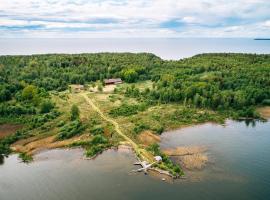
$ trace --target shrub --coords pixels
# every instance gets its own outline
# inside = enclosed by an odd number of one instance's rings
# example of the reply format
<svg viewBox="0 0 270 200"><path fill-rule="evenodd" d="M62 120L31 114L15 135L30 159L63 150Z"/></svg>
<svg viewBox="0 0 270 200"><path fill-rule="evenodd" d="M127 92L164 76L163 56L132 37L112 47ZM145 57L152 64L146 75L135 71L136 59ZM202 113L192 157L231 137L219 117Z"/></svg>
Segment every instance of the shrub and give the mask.
<svg viewBox="0 0 270 200"><path fill-rule="evenodd" d="M103 85L102 84L98 84L98 91L101 92L103 91Z"/></svg>
<svg viewBox="0 0 270 200"><path fill-rule="evenodd" d="M40 105L40 113L48 113L54 108L54 104L49 100L44 100Z"/></svg>
<svg viewBox="0 0 270 200"><path fill-rule="evenodd" d="M161 153L159 145L156 143L155 143L151 145L146 149L151 152L155 155L160 155Z"/></svg>
<svg viewBox="0 0 270 200"><path fill-rule="evenodd" d="M60 129L60 132L57 137L59 140L68 139L72 137L81 133L85 128L79 120L75 120L77 121L74 121L64 126Z"/></svg>
<svg viewBox="0 0 270 200"><path fill-rule="evenodd" d="M91 147L91 148L86 150L85 155L88 157L92 157L99 153L101 153L103 150L104 149L100 146L95 146Z"/></svg>
<svg viewBox="0 0 270 200"><path fill-rule="evenodd" d="M74 121L72 120L77 120L79 117L80 112L78 106L74 105L71 107L71 120Z"/></svg>
<svg viewBox="0 0 270 200"><path fill-rule="evenodd" d="M129 83L132 83L137 81L138 79L138 73L133 69L126 69L126 70L122 72L122 76L125 81Z"/></svg>
<svg viewBox="0 0 270 200"><path fill-rule="evenodd" d="M111 115L115 117L120 116L128 116L132 115L137 114L138 110L138 106L136 105L130 105L124 104L116 108L111 110L109 113Z"/></svg>
<svg viewBox="0 0 270 200"><path fill-rule="evenodd" d="M32 85L29 85L25 87L22 92L22 98L25 100L32 100L37 94L38 90L36 86Z"/></svg>
<svg viewBox="0 0 270 200"><path fill-rule="evenodd" d="M67 146L69 147L73 147L82 146L89 146L91 143L91 141L76 141L71 144Z"/></svg>
<svg viewBox="0 0 270 200"><path fill-rule="evenodd" d="M138 105L138 110L141 111L141 112L146 110L148 106L147 103L142 103Z"/></svg>
<svg viewBox="0 0 270 200"><path fill-rule="evenodd" d="M15 116L13 115L18 116L28 114L36 114L36 111L34 107L29 105L14 104L8 103L1 103L0 106L0 115L3 116L8 116L10 115Z"/></svg>
<svg viewBox="0 0 270 200"><path fill-rule="evenodd" d="M24 153L21 153L20 152L19 157L23 162L28 163L32 161L33 161L33 157L32 156L27 154L28 153L22 152Z"/></svg>
<svg viewBox="0 0 270 200"><path fill-rule="evenodd" d="M264 105L270 106L270 99L264 99L262 102L263 106Z"/></svg>
<svg viewBox="0 0 270 200"><path fill-rule="evenodd" d="M61 121L58 122L57 127L61 127L65 125L65 122L61 120Z"/></svg>
<svg viewBox="0 0 270 200"><path fill-rule="evenodd" d="M88 157L92 157L99 153L103 152L104 150L105 149L111 146L108 142L108 140L104 137L100 135L96 135L92 140L90 143L91 146L86 150L85 155Z"/></svg>
<svg viewBox="0 0 270 200"><path fill-rule="evenodd" d="M91 142L92 145L103 144L109 143L108 142L108 140L104 137L101 135L98 135L94 136L94 137Z"/></svg>
<svg viewBox="0 0 270 200"><path fill-rule="evenodd" d="M104 128L102 127L93 127L90 131L90 133L93 135L97 135L105 133L104 132Z"/></svg>
<svg viewBox="0 0 270 200"><path fill-rule="evenodd" d="M36 128L41 126L45 123L57 118L60 114L58 111L53 111L53 112L41 115L37 115L32 118L30 122L30 127L32 128Z"/></svg>
<svg viewBox="0 0 270 200"><path fill-rule="evenodd" d="M162 126L159 127L153 130L158 134L161 135L164 131L164 127Z"/></svg>
<svg viewBox="0 0 270 200"><path fill-rule="evenodd" d="M109 113L111 115L115 117L120 116L130 116L138 113L138 111L145 111L147 108L147 104L143 103L135 105L122 104L121 106L120 106L111 110Z"/></svg>
<svg viewBox="0 0 270 200"><path fill-rule="evenodd" d="M256 112L254 108L250 107L248 108L247 108L243 110L238 111L239 117L254 118L258 118L259 116L257 112Z"/></svg>
<svg viewBox="0 0 270 200"><path fill-rule="evenodd" d="M134 129L132 130L137 134L141 132L144 130L146 130L150 128L148 125L144 124L136 124Z"/></svg>
<svg viewBox="0 0 270 200"><path fill-rule="evenodd" d="M19 130L21 131L16 131L16 133L12 135L7 136L4 138L0 140L0 154L3 155L7 155L11 153L10 145L15 142L19 140L20 139L24 139L29 137L33 135L29 134L30 133L24 130Z"/></svg>

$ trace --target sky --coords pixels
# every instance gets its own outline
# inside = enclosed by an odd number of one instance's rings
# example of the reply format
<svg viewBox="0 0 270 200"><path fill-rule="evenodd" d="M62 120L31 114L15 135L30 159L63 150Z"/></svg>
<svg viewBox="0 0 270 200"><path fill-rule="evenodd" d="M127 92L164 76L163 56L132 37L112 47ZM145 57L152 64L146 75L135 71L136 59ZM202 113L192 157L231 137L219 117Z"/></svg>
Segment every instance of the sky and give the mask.
<svg viewBox="0 0 270 200"><path fill-rule="evenodd" d="M270 37L270 0L0 0L0 38L101 38L158 37L241 37Z"/></svg>

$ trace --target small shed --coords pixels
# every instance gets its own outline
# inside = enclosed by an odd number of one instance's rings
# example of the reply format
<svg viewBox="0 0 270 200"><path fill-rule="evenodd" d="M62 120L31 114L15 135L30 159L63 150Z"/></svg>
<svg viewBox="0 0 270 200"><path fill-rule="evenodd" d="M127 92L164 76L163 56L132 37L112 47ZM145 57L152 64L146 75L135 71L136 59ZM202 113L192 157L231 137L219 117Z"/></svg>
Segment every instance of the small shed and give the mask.
<svg viewBox="0 0 270 200"><path fill-rule="evenodd" d="M77 93L85 89L84 85L72 85L70 86L72 91L73 92Z"/></svg>
<svg viewBox="0 0 270 200"><path fill-rule="evenodd" d="M161 162L162 161L162 157L160 156L156 156L154 157L157 162Z"/></svg>
<svg viewBox="0 0 270 200"><path fill-rule="evenodd" d="M113 79L105 79L104 81L105 85L114 85L123 83L122 79L120 78L117 78Z"/></svg>

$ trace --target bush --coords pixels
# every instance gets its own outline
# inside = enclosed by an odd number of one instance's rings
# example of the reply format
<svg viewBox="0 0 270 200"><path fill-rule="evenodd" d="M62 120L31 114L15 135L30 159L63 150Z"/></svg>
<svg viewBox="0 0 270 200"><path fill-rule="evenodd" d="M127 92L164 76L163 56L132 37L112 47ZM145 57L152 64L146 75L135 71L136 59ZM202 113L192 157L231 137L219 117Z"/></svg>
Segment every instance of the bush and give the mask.
<svg viewBox="0 0 270 200"><path fill-rule="evenodd" d="M105 149L111 146L108 142L108 139L107 139L101 135L97 135L95 136L94 136L92 140L89 144L90 147L87 149L85 155L88 157L92 157L99 153L100 153Z"/></svg>
<svg viewBox="0 0 270 200"><path fill-rule="evenodd" d="M270 106L270 99L266 99L262 101L262 104L268 106Z"/></svg>
<svg viewBox="0 0 270 200"><path fill-rule="evenodd" d="M19 157L23 162L28 163L32 161L33 161L33 157L32 156L27 154L28 153L22 152L24 153L21 153L20 152Z"/></svg>
<svg viewBox="0 0 270 200"><path fill-rule="evenodd" d="M37 94L38 90L36 86L32 85L29 85L25 87L22 91L22 98L25 100L32 100Z"/></svg>
<svg viewBox="0 0 270 200"><path fill-rule="evenodd" d="M85 128L79 120L75 120L77 121L74 121L64 126L60 129L60 132L57 137L60 140L68 139L70 138L81 133Z"/></svg>
<svg viewBox="0 0 270 200"><path fill-rule="evenodd" d="M130 105L124 104L120 106L117 108L113 109L108 113L111 115L115 117L120 116L128 116L133 115L138 113L138 106L136 105Z"/></svg>
<svg viewBox="0 0 270 200"><path fill-rule="evenodd" d="M98 91L101 92L103 91L103 85L102 84L98 84Z"/></svg>
<svg viewBox="0 0 270 200"><path fill-rule="evenodd" d="M65 125L65 122L61 120L61 121L58 122L57 127L61 127Z"/></svg>
<svg viewBox="0 0 270 200"><path fill-rule="evenodd" d="M0 106L0 115L3 116L9 116L9 115L13 116L17 116L29 114L36 114L36 111L34 107L30 105L13 104L9 103L1 103Z"/></svg>
<svg viewBox="0 0 270 200"><path fill-rule="evenodd" d="M48 113L54 108L54 104L49 100L44 100L40 105L40 113Z"/></svg>
<svg viewBox="0 0 270 200"><path fill-rule="evenodd" d="M146 110L148 107L147 103L142 103L138 105L138 110L142 112Z"/></svg>
<svg viewBox="0 0 270 200"><path fill-rule="evenodd" d="M67 146L72 147L76 147L81 146L86 147L90 145L92 143L89 141L76 141L71 144Z"/></svg>
<svg viewBox="0 0 270 200"><path fill-rule="evenodd" d="M11 153L11 150L9 144L5 144L1 142L0 145L0 155L7 155Z"/></svg>
<svg viewBox="0 0 270 200"><path fill-rule="evenodd" d="M109 143L108 142L108 140L104 137L101 135L98 135L94 136L94 137L91 142L92 145L103 144Z"/></svg>
<svg viewBox="0 0 270 200"><path fill-rule="evenodd" d="M133 69L125 69L127 70L123 71L122 76L125 81L129 83L132 83L138 81L138 73Z"/></svg>
<svg viewBox="0 0 270 200"><path fill-rule="evenodd" d="M120 106L111 110L109 113L111 115L115 117L120 116L130 116L138 113L138 111L145 111L147 109L147 105L145 103L141 103L143 104L133 105L123 104Z"/></svg>
<svg viewBox="0 0 270 200"><path fill-rule="evenodd" d="M30 127L32 128L36 128L41 126L47 122L48 122L52 120L57 118L60 114L59 112L54 110L53 112L41 115L37 115L32 118L30 122Z"/></svg>
<svg viewBox="0 0 270 200"><path fill-rule="evenodd" d="M156 143L155 143L151 145L146 149L151 152L155 155L160 155L161 153L159 145Z"/></svg>
<svg viewBox="0 0 270 200"><path fill-rule="evenodd" d="M74 121L72 120L77 120L79 117L80 112L78 106L74 105L71 107L71 120Z"/></svg>
<svg viewBox="0 0 270 200"><path fill-rule="evenodd" d="M104 132L104 128L102 127L95 127L91 129L90 132L92 135L97 135L105 133Z"/></svg>
<svg viewBox="0 0 270 200"><path fill-rule="evenodd" d="M94 146L92 147L86 151L85 155L88 157L92 157L99 153L101 153L103 150L102 146Z"/></svg>
<svg viewBox="0 0 270 200"><path fill-rule="evenodd" d="M0 140L0 154L3 155L7 155L11 153L10 145L17 141L21 139L24 139L29 137L32 136L29 132L22 130L18 131L16 131L16 133L12 135L7 136L4 138Z"/></svg>
<svg viewBox="0 0 270 200"><path fill-rule="evenodd" d="M259 116L259 115L255 110L255 108L250 107L248 108L247 108L243 110L238 111L239 117L250 118L258 118Z"/></svg>
<svg viewBox="0 0 270 200"><path fill-rule="evenodd" d="M161 135L164 131L164 127L162 126L159 127L153 130L158 134Z"/></svg>
<svg viewBox="0 0 270 200"><path fill-rule="evenodd" d="M136 124L134 129L133 130L136 134L141 133L141 132L150 128L148 125L144 124Z"/></svg>

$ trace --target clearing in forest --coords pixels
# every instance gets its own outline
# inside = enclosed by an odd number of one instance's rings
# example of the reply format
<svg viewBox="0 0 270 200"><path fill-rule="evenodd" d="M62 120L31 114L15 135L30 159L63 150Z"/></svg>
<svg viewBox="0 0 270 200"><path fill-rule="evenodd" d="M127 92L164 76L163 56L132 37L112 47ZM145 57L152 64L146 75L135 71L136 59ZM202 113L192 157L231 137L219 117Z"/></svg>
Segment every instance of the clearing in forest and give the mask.
<svg viewBox="0 0 270 200"><path fill-rule="evenodd" d="M98 106L94 104L94 103L88 96L86 92L82 93L81 94L81 95L94 110L99 114L101 118L110 123L114 126L116 132L125 140L131 145L138 157L146 161L151 162L153 161L153 157L150 153L143 149L138 146L135 142L122 132L122 131L119 125L116 121L111 118L107 116L100 110Z"/></svg>

